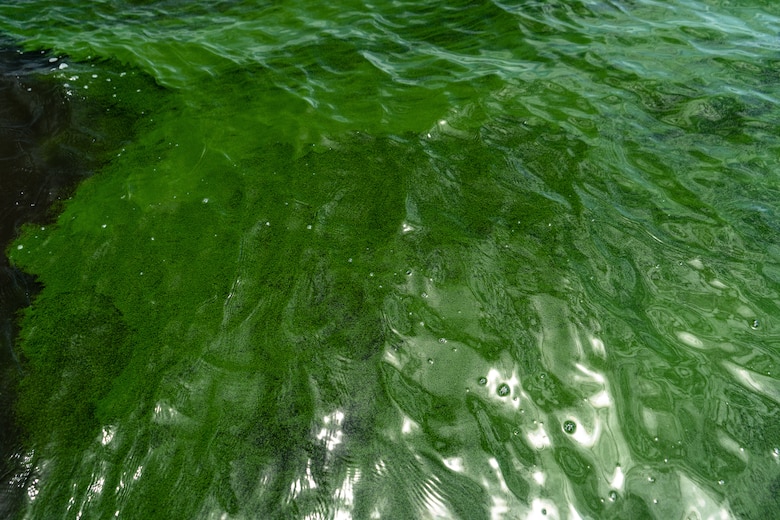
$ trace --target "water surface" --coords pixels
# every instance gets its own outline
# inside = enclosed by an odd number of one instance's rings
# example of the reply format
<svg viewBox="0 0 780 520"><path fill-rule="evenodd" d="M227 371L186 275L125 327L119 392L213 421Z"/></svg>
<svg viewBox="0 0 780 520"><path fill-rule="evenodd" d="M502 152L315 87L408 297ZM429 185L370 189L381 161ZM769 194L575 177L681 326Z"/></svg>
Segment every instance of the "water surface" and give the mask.
<svg viewBox="0 0 780 520"><path fill-rule="evenodd" d="M106 98L105 121L124 113L130 122L101 131L124 139L98 173L80 185L53 225L28 226L8 250L13 265L35 275L44 288L24 315L17 345L23 371L15 408L21 435L18 470L4 477L6 488L24 496L17 517L240 518L770 518L780 507L780 381L778 375L780 256L778 61L780 14L774 4L754 0L737 7L717 2L337 2L170 2L9 2L0 8L0 29L31 50L49 49L59 64L46 73L78 107Z"/></svg>

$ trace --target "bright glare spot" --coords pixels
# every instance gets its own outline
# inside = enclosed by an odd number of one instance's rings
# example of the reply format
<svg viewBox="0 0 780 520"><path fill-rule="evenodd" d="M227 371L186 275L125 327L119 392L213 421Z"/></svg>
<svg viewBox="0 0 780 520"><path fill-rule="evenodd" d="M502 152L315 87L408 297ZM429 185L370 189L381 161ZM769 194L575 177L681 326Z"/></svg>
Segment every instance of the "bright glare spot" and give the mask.
<svg viewBox="0 0 780 520"><path fill-rule="evenodd" d="M723 431L718 431L718 440L721 446L732 453L746 463L748 462L748 457L744 450L738 443L736 440L730 437Z"/></svg>
<svg viewBox="0 0 780 520"><path fill-rule="evenodd" d="M407 233L413 231L414 231L414 227L408 223L406 222L405 221L402 225L402 231L403 233Z"/></svg>
<svg viewBox="0 0 780 520"><path fill-rule="evenodd" d="M408 434L419 428L419 425L414 421L407 417L404 417L403 421L402 430L401 430L403 434Z"/></svg>
<svg viewBox="0 0 780 520"><path fill-rule="evenodd" d="M571 520L582 520L581 516L576 509L573 504L569 503L569 517L567 517Z"/></svg>
<svg viewBox="0 0 780 520"><path fill-rule="evenodd" d="M703 342L697 337L693 334L685 331L678 331L677 334L678 339L685 344L694 348L702 349L704 346Z"/></svg>
<svg viewBox="0 0 780 520"><path fill-rule="evenodd" d="M494 520L505 519L507 514L511 511L507 504L506 500L500 497L496 496L491 496L493 503L490 509L490 518Z"/></svg>
<svg viewBox="0 0 780 520"><path fill-rule="evenodd" d="M604 342L600 339L593 336L590 340L591 346L595 354L602 358L606 358L606 351Z"/></svg>
<svg viewBox="0 0 780 520"><path fill-rule="evenodd" d="M593 447L600 436L601 430L601 421L596 418L595 427L592 433L588 433L583 425L578 420L574 420L577 426L576 430L571 436L574 440L583 446L588 447Z"/></svg>
<svg viewBox="0 0 780 520"><path fill-rule="evenodd" d="M327 449L330 451L334 450L337 446L343 442L343 432L341 429L344 417L344 413L338 410L322 418L324 426L317 435L317 440L324 441Z"/></svg>
<svg viewBox="0 0 780 520"><path fill-rule="evenodd" d="M103 428L102 432L101 441L101 445L105 446L111 442L114 437L116 429L112 427L108 426Z"/></svg>
<svg viewBox="0 0 780 520"><path fill-rule="evenodd" d="M551 441L544 428L540 423L537 429L527 434L527 438L534 448L539 449L547 448L551 446Z"/></svg>
<svg viewBox="0 0 780 520"><path fill-rule="evenodd" d="M38 478L34 478L31 482L27 487L27 494L30 501L34 501L37 497L39 493L39 483L40 483Z"/></svg>
<svg viewBox="0 0 780 520"><path fill-rule="evenodd" d="M625 477L622 470L622 466L617 466L614 473L610 484L613 489L618 490L622 490L624 485Z"/></svg>
<svg viewBox="0 0 780 520"><path fill-rule="evenodd" d="M574 365L578 370L587 376L593 381L597 383L604 384L605 380L604 376L601 374L592 370L581 364L578 363Z"/></svg>
<svg viewBox="0 0 780 520"><path fill-rule="evenodd" d="M91 494L95 494L96 495L101 493L103 489L105 482L105 481L104 477L100 477L90 486L89 491Z"/></svg>
<svg viewBox="0 0 780 520"><path fill-rule="evenodd" d="M307 462L305 477L309 489L315 489L317 486L316 482L313 477L311 469L311 458Z"/></svg>
<svg viewBox="0 0 780 520"><path fill-rule="evenodd" d="M709 282L712 286L720 289L724 289L728 287L726 284L721 281L717 279L714 279Z"/></svg>
<svg viewBox="0 0 780 520"><path fill-rule="evenodd" d="M738 366L730 362L723 362L723 366L733 374L739 382L748 388L753 390L780 404L780 386L775 379L753 372Z"/></svg>
<svg viewBox="0 0 780 520"><path fill-rule="evenodd" d="M591 405L596 408L605 408L611 406L612 402L609 394L606 390L602 390L589 398L588 400Z"/></svg>
<svg viewBox="0 0 780 520"><path fill-rule="evenodd" d="M690 265L694 268L698 270L703 270L704 266L703 262L698 258L695 258L688 261L689 266Z"/></svg>
<svg viewBox="0 0 780 520"><path fill-rule="evenodd" d="M680 485L681 503L686 505L687 513L682 517L687 518L698 518L712 520L729 520L731 517L728 511L721 506L718 499L699 486L685 475L681 473L680 478Z"/></svg>
<svg viewBox="0 0 780 520"><path fill-rule="evenodd" d="M441 460L445 466L453 471L460 473L464 471L464 466L463 459L459 457L454 457L450 458Z"/></svg>

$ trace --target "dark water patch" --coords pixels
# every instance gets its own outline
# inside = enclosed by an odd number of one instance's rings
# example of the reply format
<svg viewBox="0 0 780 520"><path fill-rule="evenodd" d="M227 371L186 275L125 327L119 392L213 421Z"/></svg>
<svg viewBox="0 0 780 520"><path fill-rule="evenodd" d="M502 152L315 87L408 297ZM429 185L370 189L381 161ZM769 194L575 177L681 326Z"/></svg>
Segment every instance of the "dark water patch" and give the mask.
<svg viewBox="0 0 780 520"><path fill-rule="evenodd" d="M116 73L114 79L127 78L124 86L105 78L102 84L95 81L94 65L72 64L67 58L44 51L23 52L8 39L0 36L0 248L4 253L24 225L50 226L78 183L95 173L121 145L132 140L132 128L144 111L122 99L128 88L153 87L147 79L137 78L135 73ZM45 406L34 397L41 379L59 378L61 365L47 362L45 373L29 372L29 357L21 354L16 343L18 312L30 304L41 288L35 278L13 265L3 253L0 257L0 426L0 516L8 518L13 516L30 477L29 439L41 433L36 419L46 415ZM54 356L75 356L88 365L116 362L112 359L97 360L84 350L80 334L47 344L52 338L40 338L39 348L61 348L70 342L70 353L65 349ZM95 410L70 409L68 416L74 419L66 435L75 439L85 432L83 420L91 416ZM87 81L82 80L80 87L68 84L87 71L93 86L89 99L84 94ZM31 391L30 398L19 409L16 389L19 384ZM91 379L89 374L79 384L104 385L106 381ZM95 321L85 314L81 319L86 329ZM81 392L76 383L69 392ZM64 330L53 330L48 333L65 334ZM96 329L90 333L103 334Z"/></svg>
<svg viewBox="0 0 780 520"><path fill-rule="evenodd" d="M22 224L29 222L46 222L51 205L65 197L83 170L79 160L51 142L70 128L71 111L62 86L43 77L59 59L43 53L23 53L5 40L0 40L0 248L4 252ZM16 395L16 385L21 377L21 366L13 345L17 331L14 318L17 311L28 304L38 288L32 277L9 264L4 253L0 258L0 426L0 473L2 480L0 516L8 517L17 506L25 483L19 441L20 430L13 413Z"/></svg>

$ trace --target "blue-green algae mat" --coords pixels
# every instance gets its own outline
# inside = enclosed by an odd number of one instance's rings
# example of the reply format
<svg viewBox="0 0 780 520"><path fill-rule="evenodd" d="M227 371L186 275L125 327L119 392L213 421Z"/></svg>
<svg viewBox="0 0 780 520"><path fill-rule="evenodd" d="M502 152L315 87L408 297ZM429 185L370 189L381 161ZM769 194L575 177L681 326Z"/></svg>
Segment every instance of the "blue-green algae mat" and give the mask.
<svg viewBox="0 0 780 520"><path fill-rule="evenodd" d="M3 475L4 496L20 496L17 518L508 519L768 519L780 516L780 9L771 1L668 0L280 2L244 1L102 1L6 0L0 7L0 31L31 51L50 51L50 78L73 100L117 108L137 122L114 129L119 146L98 172L80 185L52 225L28 226L7 251L15 265L35 275L44 288L22 316L16 348L23 370L14 412L22 431L16 472Z"/></svg>

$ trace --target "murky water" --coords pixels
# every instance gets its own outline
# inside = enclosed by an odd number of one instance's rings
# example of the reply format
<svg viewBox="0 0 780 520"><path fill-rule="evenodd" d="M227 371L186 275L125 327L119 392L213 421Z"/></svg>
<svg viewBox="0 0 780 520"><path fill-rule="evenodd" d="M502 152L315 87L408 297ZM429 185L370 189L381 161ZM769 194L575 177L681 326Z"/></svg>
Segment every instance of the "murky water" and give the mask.
<svg viewBox="0 0 780 520"><path fill-rule="evenodd" d="M30 224L8 248L11 265L35 276L43 288L25 312L13 353L19 360L14 433L2 489L19 518L736 518L772 518L780 508L780 292L779 9L769 2L644 1L622 2L179 2L8 2L0 7L0 30L29 51L50 50L39 80L57 85L82 138L56 142L101 164L62 207L56 223Z"/></svg>

